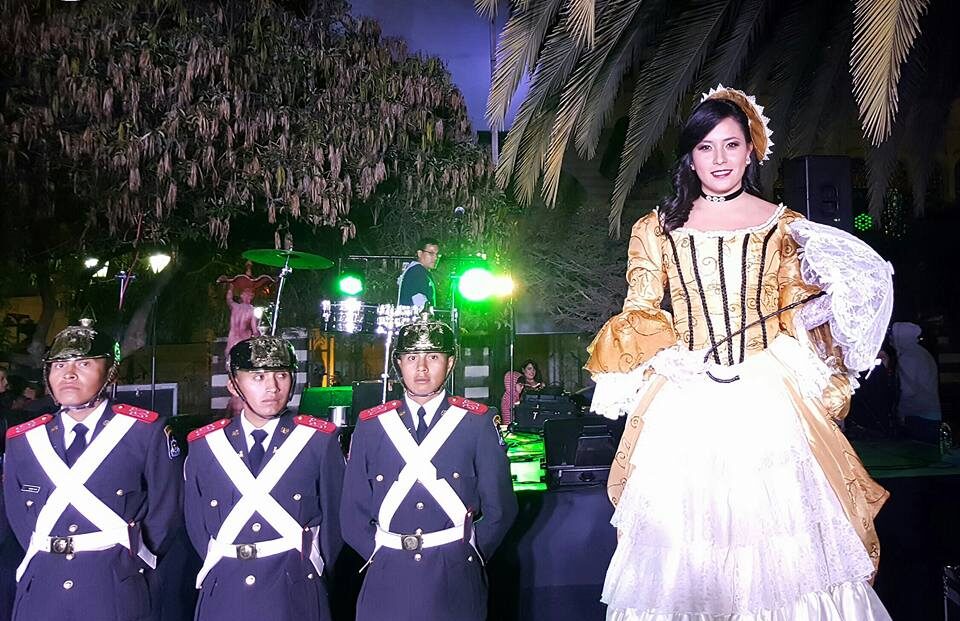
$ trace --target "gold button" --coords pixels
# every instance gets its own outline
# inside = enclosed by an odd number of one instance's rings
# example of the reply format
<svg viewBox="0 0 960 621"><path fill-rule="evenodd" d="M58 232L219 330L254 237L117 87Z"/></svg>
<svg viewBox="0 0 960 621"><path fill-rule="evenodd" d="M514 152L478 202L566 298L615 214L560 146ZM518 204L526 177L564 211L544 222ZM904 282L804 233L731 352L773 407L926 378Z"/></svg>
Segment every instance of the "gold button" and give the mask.
<svg viewBox="0 0 960 621"><path fill-rule="evenodd" d="M26 506L29 507L33 506L34 502L35 501L29 500L28 499L25 503Z"/></svg>
<svg viewBox="0 0 960 621"><path fill-rule="evenodd" d="M260 523L256 522L254 523L253 523L251 527L254 532L258 532L261 530L262 526Z"/></svg>
<svg viewBox="0 0 960 621"><path fill-rule="evenodd" d="M65 557L66 560L69 561L74 559L74 554L70 553L72 554L66 554Z"/></svg>
<svg viewBox="0 0 960 621"><path fill-rule="evenodd" d="M217 507L218 505L218 500L216 499L214 499L210 501L209 505L212 507Z"/></svg>
<svg viewBox="0 0 960 621"><path fill-rule="evenodd" d="M460 474L459 472L454 472L453 474L453 478L455 479L459 479L461 475Z"/></svg>
<svg viewBox="0 0 960 621"><path fill-rule="evenodd" d="M376 481L381 482L384 480L384 476L382 474L378 474L377 476L376 474Z"/></svg>
<svg viewBox="0 0 960 621"><path fill-rule="evenodd" d="M421 561L422 557L423 556L419 553L418 553L414 555L414 560L418 562Z"/></svg>
<svg viewBox="0 0 960 621"><path fill-rule="evenodd" d="M468 562L472 562L473 560L473 556L471 555L472 556L468 556Z"/></svg>
<svg viewBox="0 0 960 621"><path fill-rule="evenodd" d="M301 500L302 496L300 493L296 493L293 497L294 500L297 501Z"/></svg>
<svg viewBox="0 0 960 621"><path fill-rule="evenodd" d="M78 529L78 525L74 524L70 524L72 525L69 525L68 530L70 533L76 533Z"/></svg>
<svg viewBox="0 0 960 621"><path fill-rule="evenodd" d="M124 491L122 489L118 489L117 491L116 489L116 495L121 497L124 495Z"/></svg>
<svg viewBox="0 0 960 621"><path fill-rule="evenodd" d="M309 573L306 578L311 580L314 579L314 575L313 573Z"/></svg>
<svg viewBox="0 0 960 621"><path fill-rule="evenodd" d="M421 511L424 507L424 503L422 502L417 502L416 504L416 508Z"/></svg>
<svg viewBox="0 0 960 621"><path fill-rule="evenodd" d="M419 528L415 530L415 534L418 535L422 535L423 533L422 529Z"/></svg>
<svg viewBox="0 0 960 621"><path fill-rule="evenodd" d="M62 584L63 588L67 590L71 589L74 585L74 582L71 580L67 580Z"/></svg>
<svg viewBox="0 0 960 621"><path fill-rule="evenodd" d="M249 586L250 586L254 585L256 581L256 577L252 575L248 575L245 579L245 583Z"/></svg>
<svg viewBox="0 0 960 621"><path fill-rule="evenodd" d="M141 568L137 571L141 574L144 574L145 572L144 568Z"/></svg>

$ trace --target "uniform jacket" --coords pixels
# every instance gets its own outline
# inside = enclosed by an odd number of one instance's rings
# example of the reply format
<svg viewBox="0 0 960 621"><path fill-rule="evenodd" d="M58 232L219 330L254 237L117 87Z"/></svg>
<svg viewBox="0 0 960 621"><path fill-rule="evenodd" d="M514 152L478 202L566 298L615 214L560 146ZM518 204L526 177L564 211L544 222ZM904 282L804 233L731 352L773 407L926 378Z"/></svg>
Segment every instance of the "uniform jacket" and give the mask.
<svg viewBox="0 0 960 621"><path fill-rule="evenodd" d="M481 565L497 548L516 516L518 503L512 489L508 460L492 415L484 406L463 400L468 412L432 460L438 476L447 480L467 508L474 512L475 550L466 540L415 552L382 548L377 551L368 569L358 605L358 619L484 619L486 607L486 580ZM378 512L384 497L405 464L375 415L368 412L360 417L351 442L341 508L341 519L346 542L368 560L373 554ZM455 526L423 485L417 482L398 508L390 527L392 533L412 534L420 529L425 533L440 531ZM412 419L403 402L397 401L381 408L398 411L409 432L414 435ZM439 409L431 425L432 430L457 398L451 397Z"/></svg>
<svg viewBox="0 0 960 621"><path fill-rule="evenodd" d="M257 618L310 620L330 618L324 581L306 555L293 550L276 555L246 560L223 557L204 579L197 609L197 619L226 619ZM332 570L342 546L338 511L343 480L344 460L336 428L324 421L316 421L322 424L271 491L273 498L304 528L319 527L319 548L325 564L324 577ZM223 522L242 496L219 464L205 439L195 432L191 434L190 453L185 469L185 508L188 533L200 557L205 557L209 540L216 536ZM248 520L233 544L254 543L276 539L281 535L256 511ZM283 414L272 436L261 467L261 471L298 425L293 414ZM225 433L230 444L249 468L247 443L239 416L234 418L222 429L210 433ZM308 538L303 549L310 550Z"/></svg>
<svg viewBox="0 0 960 621"><path fill-rule="evenodd" d="M181 496L182 468L178 447L169 438L164 420L154 413L109 402L90 438L91 444L111 421L121 415L114 408L126 408L142 414L86 482L86 487L112 510L132 524L132 537L139 530L148 549L161 557L171 537L182 524ZM40 552L34 556L18 584L13 619L69 618L125 621L146 618L151 614L150 581L153 572L136 554L119 545L104 551L88 551L65 555ZM24 550L28 547L39 513L55 488L38 462L22 430L15 426L8 433L4 472L4 488L6 511L12 529ZM70 504L59 519L49 536L79 535L99 530ZM61 414L56 414L44 424L55 452L64 460L65 444ZM42 417L25 424L33 426L46 419Z"/></svg>

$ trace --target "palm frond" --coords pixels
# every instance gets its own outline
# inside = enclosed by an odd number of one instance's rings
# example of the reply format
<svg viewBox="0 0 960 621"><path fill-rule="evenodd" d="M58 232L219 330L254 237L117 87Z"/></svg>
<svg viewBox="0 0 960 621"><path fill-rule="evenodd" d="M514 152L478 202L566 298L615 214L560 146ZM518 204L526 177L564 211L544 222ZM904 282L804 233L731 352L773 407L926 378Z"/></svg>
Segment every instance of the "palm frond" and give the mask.
<svg viewBox="0 0 960 621"><path fill-rule="evenodd" d="M519 163L519 175L523 178L517 187L521 189L517 196L522 203L527 204L532 200L536 184L531 182L539 179L542 156L535 157L531 154L538 153L548 140L550 124L543 126L542 117L548 101L555 106L561 86L569 77L576 63L580 50L566 28L564 23L560 23L550 31L527 94L522 103L504 145L497 171L497 179L501 187L506 187ZM518 160L521 150L527 155ZM546 135L536 135L534 128ZM528 168L536 163L536 171ZM550 117L556 116L553 110Z"/></svg>
<svg viewBox="0 0 960 621"><path fill-rule="evenodd" d="M541 191L548 206L554 203L559 182L561 167L570 136L575 124L587 106L591 89L609 54L621 40L641 4L635 0L614 0L607 4L600 20L601 24L596 36L600 43L590 50L578 62L573 74L564 86L560 96L556 120L550 133L550 139L545 158L543 187Z"/></svg>
<svg viewBox="0 0 960 621"><path fill-rule="evenodd" d="M801 104L797 113L791 116L785 144L788 148L787 156L794 157L811 154L815 146L821 119L826 114L835 113L831 99L838 76L841 72L849 52L849 42L852 29L852 17L849 11L842 10L830 32L824 45L819 46L819 59L802 83L797 98Z"/></svg>
<svg viewBox="0 0 960 621"><path fill-rule="evenodd" d="M737 13L728 20L730 26L726 34L721 35L712 53L712 59L705 66L700 79L698 79L699 89L705 91L721 83L730 85L739 75L747 59L751 47L757 36L762 30L771 10L771 3L767 0L744 0Z"/></svg>
<svg viewBox="0 0 960 621"><path fill-rule="evenodd" d="M680 101L689 88L716 36L725 14L733 2L726 0L699 0L671 21L651 60L642 68L635 86L629 114L629 124L614 189L609 217L610 234L618 234L624 205L640 168L660 138L666 126L675 115Z"/></svg>
<svg viewBox="0 0 960 621"><path fill-rule="evenodd" d="M519 140L517 159L519 172L515 179L517 194L525 204L529 204L535 194L540 181L542 167L549 140L549 131L556 118L556 104L554 96L549 103L539 110L527 127L528 131Z"/></svg>
<svg viewBox="0 0 960 621"><path fill-rule="evenodd" d="M929 0L856 0L853 41L850 59L854 95L858 103L864 135L874 146L878 145L890 134L898 107L898 84L902 67L920 30L919 18L928 8Z"/></svg>
<svg viewBox="0 0 960 621"><path fill-rule="evenodd" d="M595 0L569 0L569 4L566 10L569 14L569 18L567 21L567 27L579 46L591 48L594 46L596 22L596 11Z"/></svg>
<svg viewBox="0 0 960 621"><path fill-rule="evenodd" d="M477 13L488 20L495 20L499 12L499 6L502 0L474 0L474 6Z"/></svg>
<svg viewBox="0 0 960 621"><path fill-rule="evenodd" d="M885 141L878 145L869 148L866 158L868 173L868 183L869 211L875 222L880 222L890 179L898 163L900 145L902 141L902 124L895 124Z"/></svg>
<svg viewBox="0 0 960 621"><path fill-rule="evenodd" d="M810 65L815 63L815 56L810 55L810 50L816 47L820 31L820 22L805 0L794 0L775 25L768 48L763 52L777 57L765 82L765 90L762 100L773 131L773 153L760 169L762 185L769 188L778 176L780 162L786 155L789 147L788 132L790 112L798 106L798 92Z"/></svg>
<svg viewBox="0 0 960 621"><path fill-rule="evenodd" d="M505 25L498 42L496 55L497 59L487 104L486 117L494 129L503 129L506 115L522 76L529 66L532 71L540 59L541 48L548 33L556 22L556 17L562 0L528 0L523 7L517 6Z"/></svg>
<svg viewBox="0 0 960 621"><path fill-rule="evenodd" d="M587 96L587 103L577 122L575 137L576 146L581 155L588 159L595 157L601 133L611 118L611 112L619 94L625 72L632 67L642 48L656 35L658 28L662 26L663 15L669 6L669 0L645 0L641 11L635 13L633 21L627 28L624 34L610 52L596 76Z"/></svg>

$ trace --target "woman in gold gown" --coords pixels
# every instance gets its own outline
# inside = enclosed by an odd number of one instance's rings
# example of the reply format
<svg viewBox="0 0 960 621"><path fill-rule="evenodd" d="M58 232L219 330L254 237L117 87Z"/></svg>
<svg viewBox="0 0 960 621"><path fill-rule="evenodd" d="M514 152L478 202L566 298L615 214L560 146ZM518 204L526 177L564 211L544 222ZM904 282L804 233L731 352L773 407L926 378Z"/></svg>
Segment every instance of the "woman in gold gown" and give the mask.
<svg viewBox="0 0 960 621"><path fill-rule="evenodd" d="M608 417L629 417L608 483L619 544L609 566L603 593L609 620L690 621L887 620L889 616L870 585L880 555L873 520L888 493L871 479L837 425L847 411L857 372L872 366L892 309L892 269L863 242L834 228L810 223L797 213L757 197L756 168L771 152L767 120L751 96L722 86L705 95L682 129L673 198L634 224L628 251L628 292L622 312L607 322L593 341L587 366L597 384L592 409ZM672 313L660 307L666 294L671 301Z"/></svg>

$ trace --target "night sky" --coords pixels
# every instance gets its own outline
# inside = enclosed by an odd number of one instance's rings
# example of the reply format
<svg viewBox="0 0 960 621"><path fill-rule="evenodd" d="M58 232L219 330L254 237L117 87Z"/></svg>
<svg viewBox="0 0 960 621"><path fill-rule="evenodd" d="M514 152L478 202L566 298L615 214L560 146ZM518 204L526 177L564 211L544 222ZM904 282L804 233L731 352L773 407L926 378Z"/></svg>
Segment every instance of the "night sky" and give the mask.
<svg viewBox="0 0 960 621"><path fill-rule="evenodd" d="M370 16L379 22L385 35L405 39L411 51L437 56L443 60L466 99L469 115L475 131L489 129L484 114L488 94L490 73L489 50L489 23L475 12L472 0L352 0L353 14L359 16ZM526 90L526 84L522 83L507 120L508 128L519 102ZM504 7L498 28L502 27L506 12Z"/></svg>

